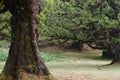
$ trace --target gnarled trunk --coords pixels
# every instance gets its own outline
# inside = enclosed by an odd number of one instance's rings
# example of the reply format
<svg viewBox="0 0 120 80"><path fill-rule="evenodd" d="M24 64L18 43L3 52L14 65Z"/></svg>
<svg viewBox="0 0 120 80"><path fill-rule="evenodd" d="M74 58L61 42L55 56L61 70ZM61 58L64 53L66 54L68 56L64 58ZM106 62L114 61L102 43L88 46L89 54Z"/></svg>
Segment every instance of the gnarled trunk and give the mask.
<svg viewBox="0 0 120 80"><path fill-rule="evenodd" d="M33 80L41 80L41 79L35 79L34 76L34 75L43 76L49 76L50 74L47 68L43 62L40 55L39 54L38 46L37 41L38 31L37 26L38 28L39 21L37 17L37 15L39 12L39 8L37 0L13 0L15 1L9 0L9 11L10 11L12 15L11 22L12 33L11 44L8 58L3 71L2 72L0 78L0 80ZM29 78L25 78L25 74L27 77ZM44 79L46 78L42 79L43 80L46 80Z"/></svg>
<svg viewBox="0 0 120 80"><path fill-rule="evenodd" d="M113 59L114 57L114 55L111 51L107 50L105 51L103 51L102 58L109 59Z"/></svg>
<svg viewBox="0 0 120 80"><path fill-rule="evenodd" d="M115 63L120 64L120 44L118 43L119 44L114 44L112 50L112 54L113 52L114 56L113 60L111 64L117 64Z"/></svg>

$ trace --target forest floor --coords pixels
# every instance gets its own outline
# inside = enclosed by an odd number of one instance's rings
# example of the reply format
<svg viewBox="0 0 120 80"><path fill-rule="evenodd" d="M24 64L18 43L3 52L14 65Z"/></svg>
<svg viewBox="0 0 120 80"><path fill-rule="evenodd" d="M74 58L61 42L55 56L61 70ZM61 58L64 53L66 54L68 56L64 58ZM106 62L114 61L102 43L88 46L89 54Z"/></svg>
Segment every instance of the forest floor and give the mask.
<svg viewBox="0 0 120 80"><path fill-rule="evenodd" d="M53 47L49 47L41 49L42 52L49 53L49 55L48 56L44 55L43 57L50 58L52 59L44 62L46 63L46 64L53 76L54 75L56 77L60 78L62 80L120 80L120 65L107 65L111 63L111 60L102 59L100 56L101 56L101 51L97 50L89 51L79 52L81 51L67 50L63 50ZM4 62L0 62L0 71L1 71L3 67L5 62L3 61ZM51 58L51 55L55 55L54 56ZM58 55L56 57L56 54L60 54ZM54 57L54 59L52 58ZM63 57L64 56L66 57Z"/></svg>

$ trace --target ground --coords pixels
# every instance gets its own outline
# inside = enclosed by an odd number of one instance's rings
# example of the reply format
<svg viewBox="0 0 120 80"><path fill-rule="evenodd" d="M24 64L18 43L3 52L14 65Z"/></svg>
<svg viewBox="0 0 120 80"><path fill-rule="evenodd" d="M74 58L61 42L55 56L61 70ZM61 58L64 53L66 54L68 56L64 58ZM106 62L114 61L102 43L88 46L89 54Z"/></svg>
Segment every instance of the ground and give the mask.
<svg viewBox="0 0 120 80"><path fill-rule="evenodd" d="M78 51L66 50L61 50L57 48L53 47L48 47L40 50L43 52L44 52L46 53L42 53L42 55L47 53L48 52L49 52L48 56L45 57L49 58L48 57L52 59L48 60L50 59L45 60L45 62L51 73L56 77L60 78L62 80L120 80L120 67L119 67L120 65L109 65L111 62L111 60L102 59L100 56L101 56L101 51L97 50L93 51L82 52ZM0 68L2 71L3 66L5 62L0 62ZM51 58L51 54L53 57L57 57L57 59L55 59ZM60 55L56 55L56 53L58 54ZM64 56L66 57L63 57Z"/></svg>

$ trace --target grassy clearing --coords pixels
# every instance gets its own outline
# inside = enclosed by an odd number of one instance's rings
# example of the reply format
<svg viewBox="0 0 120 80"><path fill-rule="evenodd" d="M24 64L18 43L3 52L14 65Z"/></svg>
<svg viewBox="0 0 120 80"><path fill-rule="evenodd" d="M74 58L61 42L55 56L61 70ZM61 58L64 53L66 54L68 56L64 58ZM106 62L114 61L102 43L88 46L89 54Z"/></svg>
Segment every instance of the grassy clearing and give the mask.
<svg viewBox="0 0 120 80"><path fill-rule="evenodd" d="M57 52L59 53L55 52L54 53L48 52L42 52L40 53L42 56L46 64L50 71L53 75L58 77L62 79L63 80L119 80L120 78L120 69L119 65L106 65L108 64L112 61L110 60L103 59L100 57L101 55L100 53L84 52L77 52L65 51L63 52ZM3 69L4 63L7 57L7 55L8 49L3 49L3 47L1 52L0 50L0 57L1 55L0 60L1 60L0 63L0 72Z"/></svg>
<svg viewBox="0 0 120 80"><path fill-rule="evenodd" d="M119 65L107 65L111 63L111 60L108 60L101 58L101 52L96 53L92 52L72 52L67 51L67 52L58 53L60 54L68 57L64 58L64 61L58 62L46 62L46 66L47 65L49 69L52 74L59 77L64 80L119 80L120 78L120 69Z"/></svg>
<svg viewBox="0 0 120 80"><path fill-rule="evenodd" d="M49 69L52 74L61 78L64 80L119 80L120 78L120 70L119 65L109 65L107 66L107 64L111 63L111 60L105 60L97 59L99 60L95 59L89 58L84 56L84 58L82 57L80 57L81 55L80 53L80 56L78 55L76 59L75 58L75 56L78 54L73 54L70 56L73 56L74 58L69 59L71 58L68 59L70 60L66 59L65 61L61 62L55 62L49 63L51 62L46 62L46 66L47 65ZM105 64L106 66L104 66Z"/></svg>
<svg viewBox="0 0 120 80"><path fill-rule="evenodd" d="M59 54L54 53L40 52L41 55L45 62L57 61L58 62L64 61L68 56L61 54L57 53ZM0 48L0 62L3 62L7 60L8 54L9 49L7 48Z"/></svg>

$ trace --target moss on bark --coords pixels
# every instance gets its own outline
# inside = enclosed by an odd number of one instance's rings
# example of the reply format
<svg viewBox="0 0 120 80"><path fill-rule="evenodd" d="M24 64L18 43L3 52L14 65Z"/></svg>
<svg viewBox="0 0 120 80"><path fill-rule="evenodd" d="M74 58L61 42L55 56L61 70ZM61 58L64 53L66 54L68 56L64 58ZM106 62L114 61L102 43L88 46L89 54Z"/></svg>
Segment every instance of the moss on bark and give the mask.
<svg viewBox="0 0 120 80"><path fill-rule="evenodd" d="M44 76L40 75L37 75L24 72L20 72L20 74L18 74L18 78L16 79L14 77L10 76L4 76L6 75L2 72L0 75L0 80L59 80L61 80L57 78L52 75L46 76L42 75Z"/></svg>

